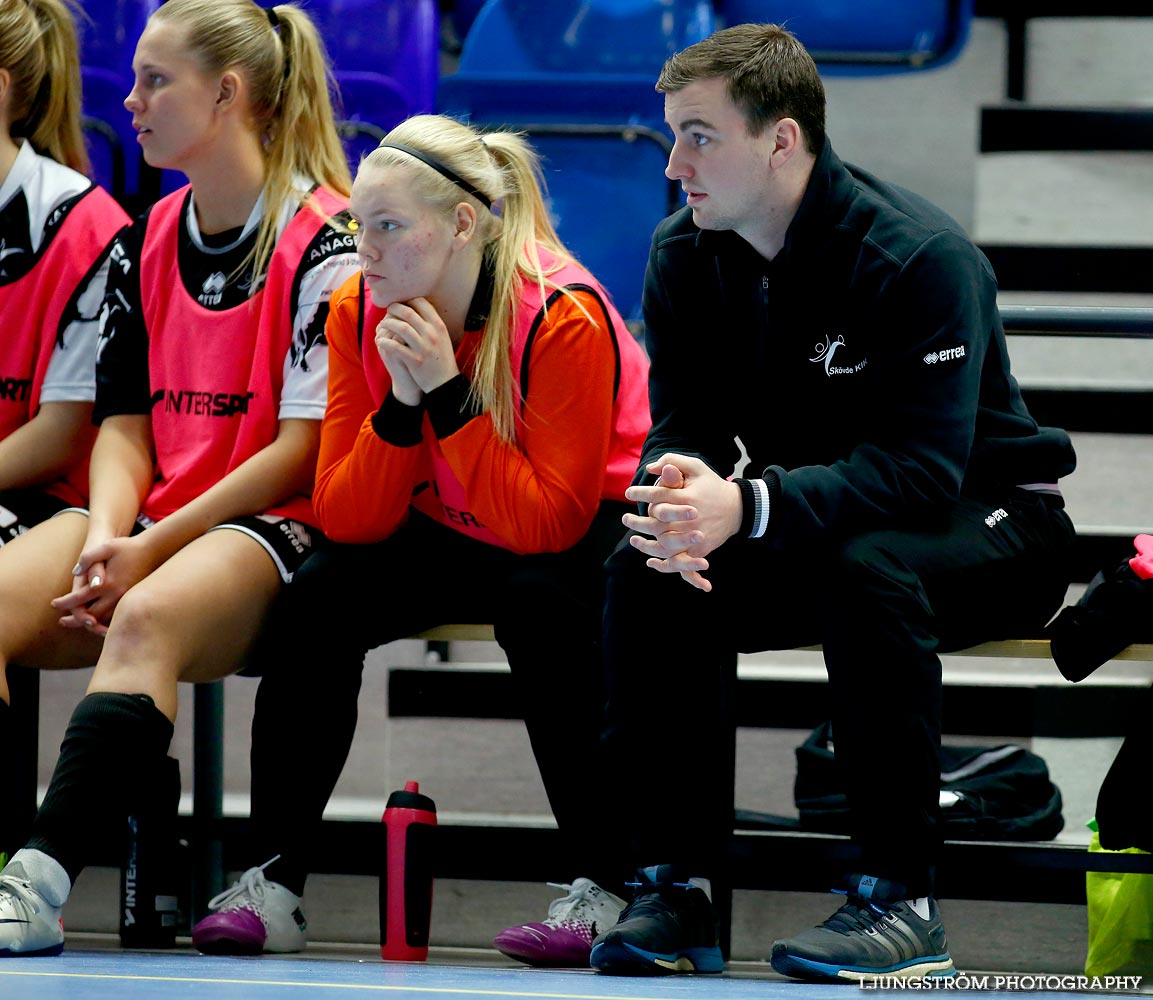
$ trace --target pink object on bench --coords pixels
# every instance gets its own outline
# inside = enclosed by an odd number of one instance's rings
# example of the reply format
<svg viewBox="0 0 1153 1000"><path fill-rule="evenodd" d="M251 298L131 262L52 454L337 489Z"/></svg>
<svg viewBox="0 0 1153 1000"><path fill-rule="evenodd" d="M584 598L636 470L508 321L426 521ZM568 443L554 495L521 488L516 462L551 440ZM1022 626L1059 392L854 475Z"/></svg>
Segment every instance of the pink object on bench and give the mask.
<svg viewBox="0 0 1153 1000"><path fill-rule="evenodd" d="M1145 534L1140 534L1133 540L1138 554L1129 561L1129 565L1137 576L1143 579L1153 579L1153 535Z"/></svg>

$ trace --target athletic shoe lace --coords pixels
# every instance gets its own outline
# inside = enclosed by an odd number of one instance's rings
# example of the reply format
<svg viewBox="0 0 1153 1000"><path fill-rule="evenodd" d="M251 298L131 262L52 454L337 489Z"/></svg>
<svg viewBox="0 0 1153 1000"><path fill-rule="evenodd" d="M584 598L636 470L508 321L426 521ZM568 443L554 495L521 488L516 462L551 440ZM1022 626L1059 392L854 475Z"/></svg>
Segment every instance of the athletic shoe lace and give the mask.
<svg viewBox="0 0 1153 1000"><path fill-rule="evenodd" d="M835 932L843 934L859 933L867 931L886 913L887 909L865 900L861 897L851 896L848 902L841 906L837 911L824 921L823 926Z"/></svg>
<svg viewBox="0 0 1153 1000"><path fill-rule="evenodd" d="M0 907L6 902L17 919L26 919L40 912L41 907L40 902L42 898L29 881L13 876L0 875Z"/></svg>
<svg viewBox="0 0 1153 1000"><path fill-rule="evenodd" d="M678 918L678 910L674 903L668 899L654 887L651 891L641 891L631 899L620 917L620 921L637 916L650 916ZM632 886L634 883L625 883Z"/></svg>
<svg viewBox="0 0 1153 1000"><path fill-rule="evenodd" d="M280 858L279 854L260 866L248 869L233 886L211 899L208 904L208 909L226 911L245 908L254 909L257 913L261 913L268 883L263 873L266 868Z"/></svg>
<svg viewBox="0 0 1153 1000"><path fill-rule="evenodd" d="M549 882L549 886L566 891L567 895L550 903L547 917L542 923L554 927L558 927L568 923L584 921L590 923L595 922L588 912L594 903L589 894L595 886L588 884L577 886L567 884Z"/></svg>

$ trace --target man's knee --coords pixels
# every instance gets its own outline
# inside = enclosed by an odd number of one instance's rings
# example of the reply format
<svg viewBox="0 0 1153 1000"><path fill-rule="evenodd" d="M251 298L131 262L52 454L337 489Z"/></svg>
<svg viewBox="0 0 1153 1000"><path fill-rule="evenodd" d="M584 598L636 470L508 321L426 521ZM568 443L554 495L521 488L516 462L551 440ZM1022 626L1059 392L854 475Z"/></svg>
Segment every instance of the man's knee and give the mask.
<svg viewBox="0 0 1153 1000"><path fill-rule="evenodd" d="M831 578L837 583L859 589L868 589L882 580L899 580L908 583L915 582L916 576L901 557L890 532L870 532L850 538L831 552Z"/></svg>
<svg viewBox="0 0 1153 1000"><path fill-rule="evenodd" d="M627 542L631 534L623 538L617 546L610 554L605 563L605 571L610 578L636 573L640 569L644 569L644 555Z"/></svg>
<svg viewBox="0 0 1153 1000"><path fill-rule="evenodd" d="M662 573L647 566L647 556L624 541L620 546L611 554L605 564L605 583L607 598L611 604L619 600L644 600L656 597L664 599L674 599L683 593L696 592L675 573Z"/></svg>

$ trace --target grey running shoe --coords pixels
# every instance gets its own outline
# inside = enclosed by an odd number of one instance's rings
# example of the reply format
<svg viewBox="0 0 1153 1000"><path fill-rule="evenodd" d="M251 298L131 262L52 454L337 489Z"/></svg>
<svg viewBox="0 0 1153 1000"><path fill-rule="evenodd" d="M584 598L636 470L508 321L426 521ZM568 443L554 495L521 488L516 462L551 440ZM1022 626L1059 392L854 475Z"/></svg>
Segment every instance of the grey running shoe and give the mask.
<svg viewBox="0 0 1153 1000"><path fill-rule="evenodd" d="M773 944L771 962L774 971L794 978L826 980L831 979L861 980L881 976L903 979L948 977L956 975L936 902L931 896L908 901L902 885L868 876L853 875L849 880L848 901L821 925Z"/></svg>

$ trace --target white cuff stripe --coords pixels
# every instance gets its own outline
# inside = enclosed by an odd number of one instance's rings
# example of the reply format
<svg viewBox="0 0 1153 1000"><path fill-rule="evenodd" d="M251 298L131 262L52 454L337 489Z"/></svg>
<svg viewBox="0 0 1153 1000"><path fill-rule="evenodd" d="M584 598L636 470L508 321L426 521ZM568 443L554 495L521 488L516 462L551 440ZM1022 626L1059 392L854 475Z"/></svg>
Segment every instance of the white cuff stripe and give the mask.
<svg viewBox="0 0 1153 1000"><path fill-rule="evenodd" d="M755 509L754 522L749 537L756 538L762 537L766 531L769 518L770 498L768 487L764 480L760 479L749 480L754 492Z"/></svg>

